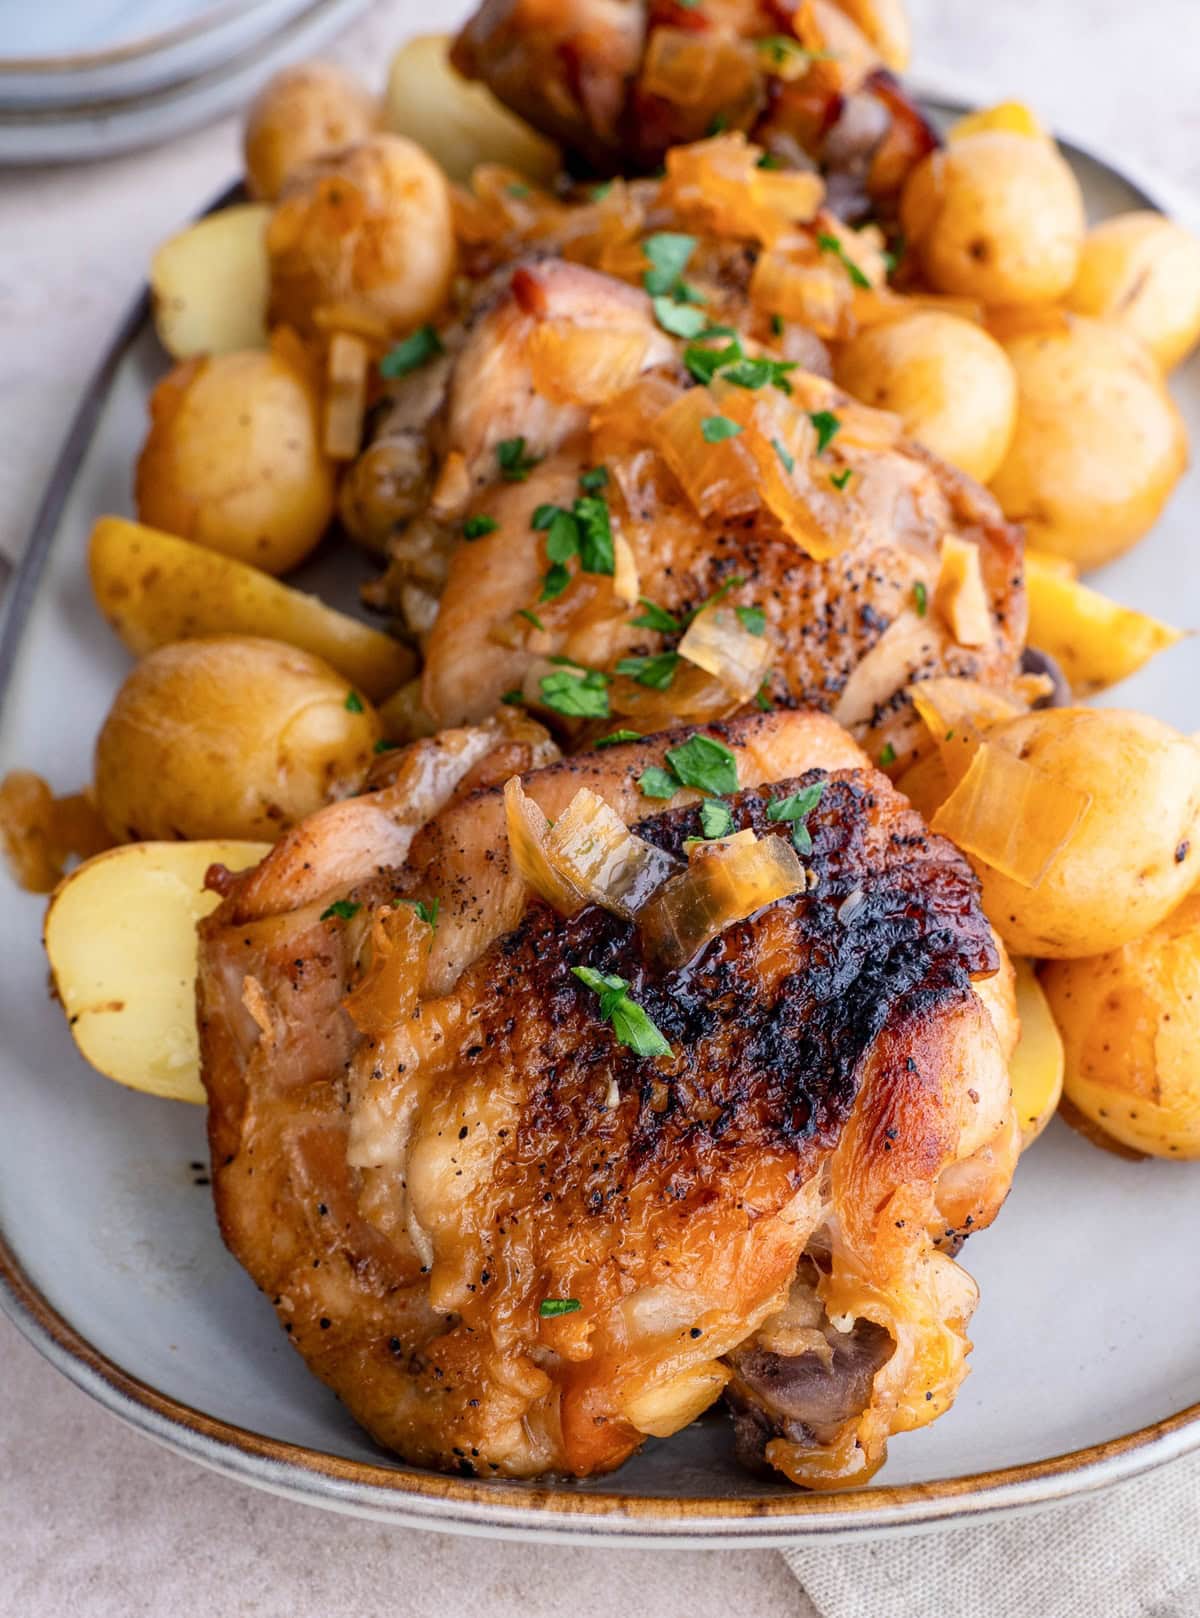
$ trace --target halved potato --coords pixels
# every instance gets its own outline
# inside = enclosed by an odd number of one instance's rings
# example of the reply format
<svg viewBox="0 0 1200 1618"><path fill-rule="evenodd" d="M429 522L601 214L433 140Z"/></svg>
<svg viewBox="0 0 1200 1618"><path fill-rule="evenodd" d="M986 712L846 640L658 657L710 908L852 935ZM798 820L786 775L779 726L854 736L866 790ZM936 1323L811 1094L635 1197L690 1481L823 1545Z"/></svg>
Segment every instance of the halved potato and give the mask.
<svg viewBox="0 0 1200 1618"><path fill-rule="evenodd" d="M1176 644L1185 632L1123 605L1078 582L1054 557L1049 563L1027 549L1024 562L1029 606L1029 644L1055 658L1076 697L1085 697L1106 689L1133 674L1156 654Z"/></svg>
<svg viewBox="0 0 1200 1618"><path fill-rule="evenodd" d="M414 653L395 639L352 618L246 564L192 542L122 518L102 516L93 527L88 562L96 602L125 646L138 657L172 641L214 634L248 634L279 640L322 658L374 702L393 694L415 671Z"/></svg>
<svg viewBox="0 0 1200 1618"><path fill-rule="evenodd" d="M159 247L151 259L150 274L154 323L162 344L175 359L266 347L267 337L266 315L269 291L269 268L265 238L271 207L265 204L242 204L219 210L171 237Z"/></svg>
<svg viewBox="0 0 1200 1618"><path fill-rule="evenodd" d="M103 853L81 865L60 884L50 901L42 933L55 987L77 1047L86 1060L102 1074L126 1086L168 1098L203 1103L195 1019L196 923L216 907L219 897L203 888L205 873L216 862L238 871L256 865L269 851L269 843L208 841L193 843L145 843L129 845Z"/></svg>
<svg viewBox="0 0 1200 1618"><path fill-rule="evenodd" d="M1021 1133L1022 1150L1026 1149L1040 1134L1057 1108L1063 1087L1065 1063L1063 1041L1050 1009L1049 1003L1029 960L1014 956L1016 1001L1020 1025L1020 1035L1009 1065L1014 1104Z"/></svg>

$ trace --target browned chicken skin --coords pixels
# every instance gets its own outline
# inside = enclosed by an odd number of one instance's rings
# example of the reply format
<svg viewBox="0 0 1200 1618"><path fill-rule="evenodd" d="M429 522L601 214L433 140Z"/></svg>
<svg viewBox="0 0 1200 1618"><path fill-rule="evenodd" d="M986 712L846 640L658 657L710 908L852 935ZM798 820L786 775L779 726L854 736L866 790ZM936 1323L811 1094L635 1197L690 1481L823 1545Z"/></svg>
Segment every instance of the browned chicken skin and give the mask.
<svg viewBox="0 0 1200 1618"><path fill-rule="evenodd" d="M284 840L256 872L225 880L226 899L201 930L200 1022L219 1218L227 1242L271 1298L297 1349L378 1439L413 1461L481 1476L603 1471L695 1417L729 1383L756 1436L741 1443L801 1483L835 1486L862 1480L881 1463L888 1433L928 1420L950 1401L963 1372L973 1285L937 1247L952 1220L986 1224L1004 1197L1016 1145L1000 1031L972 986L1000 964L967 864L923 825L831 720L794 713L754 716L709 729L736 755L740 790L729 802L735 823L765 836L788 834L765 813L773 799L820 781L807 889L728 928L681 971L649 968L635 926L591 905L566 919L525 891L504 844L501 778L521 769L527 793L552 817L586 784L658 847L678 854L699 828L696 792L682 791L665 811L637 792L636 779L682 732L533 768L546 743L521 719L417 744L382 791L323 812ZM572 966L618 973L671 1044L670 1057L644 1059L617 1042ZM832 1337L837 1396L769 1398L765 1355L800 1362ZM959 1183L943 1208L939 1179L962 1162L987 1162L967 1206ZM440 906L433 933L412 902Z"/></svg>

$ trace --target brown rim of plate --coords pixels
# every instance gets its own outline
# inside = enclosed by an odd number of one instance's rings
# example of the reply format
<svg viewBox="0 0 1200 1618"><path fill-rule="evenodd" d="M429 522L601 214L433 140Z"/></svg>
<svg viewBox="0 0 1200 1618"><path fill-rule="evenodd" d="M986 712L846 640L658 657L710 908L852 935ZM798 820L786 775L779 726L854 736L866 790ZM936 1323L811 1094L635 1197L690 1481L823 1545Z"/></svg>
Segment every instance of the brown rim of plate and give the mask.
<svg viewBox="0 0 1200 1618"><path fill-rule="evenodd" d="M844 1492L786 1492L734 1498L629 1495L620 1491L574 1491L568 1482L553 1486L466 1479L410 1467L357 1461L267 1437L210 1416L159 1392L108 1359L48 1303L28 1277L0 1231L0 1310L69 1379L135 1428L227 1475L307 1501L435 1529L534 1535L541 1539L618 1538L635 1543L775 1543L928 1524L1044 1503L1102 1488L1200 1448L1200 1402L1127 1434L1043 1460L926 1483L871 1486ZM130 307L83 394L0 613L0 706L5 697L25 618L55 537L59 519L120 361L150 319L149 291L145 289ZM219 195L204 213L242 199L236 184ZM956 115L969 105L937 97L936 108ZM1126 181L1151 207L1157 206L1140 185Z"/></svg>

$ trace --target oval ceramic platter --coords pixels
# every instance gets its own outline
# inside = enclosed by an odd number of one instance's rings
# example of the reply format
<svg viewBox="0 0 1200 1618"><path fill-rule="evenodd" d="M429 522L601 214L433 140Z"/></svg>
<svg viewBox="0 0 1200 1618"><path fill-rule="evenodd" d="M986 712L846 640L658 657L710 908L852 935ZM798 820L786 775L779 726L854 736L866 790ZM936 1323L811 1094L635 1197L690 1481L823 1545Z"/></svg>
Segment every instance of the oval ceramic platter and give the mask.
<svg viewBox="0 0 1200 1618"><path fill-rule="evenodd" d="M24 1333L71 1379L136 1428L218 1471L310 1503L396 1522L458 1532L646 1544L778 1544L924 1526L1045 1502L1109 1484L1200 1446L1200 1164L1130 1163L1095 1150L1057 1120L1020 1165L1010 1200L996 1226L968 1243L964 1260L981 1285L972 1373L951 1413L926 1430L899 1437L874 1485L849 1494L808 1494L748 1477L734 1466L726 1423L718 1413L645 1450L616 1475L583 1483L487 1484L410 1469L376 1448L289 1347L269 1306L221 1244L204 1180L205 1132L201 1110L126 1092L86 1068L48 994L39 934L44 901L7 887L0 941L0 1234L0 1301ZM131 464L142 435L148 390L165 368L142 302L126 323L81 410L22 569L10 587L0 653L0 769L27 765L68 791L88 779L92 741L128 659L91 604L83 559L93 517L130 509ZM1173 620L1200 625L1194 531L1200 526L1200 477L1190 474L1153 537L1099 582L1124 600ZM1185 641L1115 695L1189 730L1200 724L1200 639ZM1072 154L1095 217L1146 204L1146 192L1079 151ZM1200 360L1193 358L1174 385L1200 445ZM347 601L358 584L344 553L308 582Z"/></svg>

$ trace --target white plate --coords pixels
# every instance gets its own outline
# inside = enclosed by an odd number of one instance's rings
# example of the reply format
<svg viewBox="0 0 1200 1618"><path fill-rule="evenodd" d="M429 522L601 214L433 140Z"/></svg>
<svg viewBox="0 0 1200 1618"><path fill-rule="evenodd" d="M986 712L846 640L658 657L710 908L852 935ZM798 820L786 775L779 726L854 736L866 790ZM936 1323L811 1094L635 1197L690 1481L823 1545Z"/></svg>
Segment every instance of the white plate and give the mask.
<svg viewBox="0 0 1200 1618"><path fill-rule="evenodd" d="M207 1157L200 1111L127 1093L94 1075L76 1054L63 1020L47 1001L39 934L43 902L5 887L5 926L0 931L0 1065L5 1095L0 1147L1 1304L64 1372L135 1426L217 1470L326 1507L452 1531L643 1543L774 1544L927 1525L1055 1499L1115 1481L1200 1445L1200 1264L1200 1164L1127 1163L1094 1150L1056 1121L1020 1166L1011 1198L995 1227L969 1242L964 1260L981 1285L972 1374L952 1412L928 1429L898 1438L875 1485L848 1495L812 1495L748 1478L733 1466L726 1424L717 1415L646 1449L615 1476L585 1483L491 1484L422 1473L384 1456L305 1369L278 1329L271 1309L220 1243L208 1195L188 1167ZM0 723L0 769L29 765L67 791L86 778L93 738L128 660L91 605L82 557L94 515L129 510L130 465L142 434L147 391L164 366L141 309L122 334L55 476L32 551L12 591L0 651L0 685L9 678ZM1200 478L1187 477L1154 537L1100 582L1133 603L1194 624L1200 620L1194 534L1200 523ZM1198 724L1200 640L1190 639L1122 689L1114 700L1146 708L1190 730ZM1076 161L1095 216L1144 203L1142 193L1082 155ZM1176 376L1176 393L1200 442L1200 361Z"/></svg>

